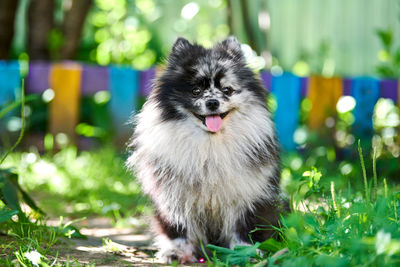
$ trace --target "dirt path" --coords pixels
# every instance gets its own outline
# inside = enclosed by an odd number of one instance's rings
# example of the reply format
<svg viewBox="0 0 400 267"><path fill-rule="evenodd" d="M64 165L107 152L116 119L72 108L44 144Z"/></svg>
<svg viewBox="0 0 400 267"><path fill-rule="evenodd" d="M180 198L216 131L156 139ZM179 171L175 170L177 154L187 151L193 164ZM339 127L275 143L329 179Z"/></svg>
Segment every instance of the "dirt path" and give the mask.
<svg viewBox="0 0 400 267"><path fill-rule="evenodd" d="M151 237L145 229L123 228L124 229L115 228L109 223L109 219L103 218L97 218L93 219L87 219L79 223L80 232L89 238L85 239L73 239L67 240L61 244L57 245L54 249L59 252L59 260L69 260L70 262L74 260L83 265L90 264L97 266L154 266L163 265L152 257L155 252L154 248L150 247L151 241Z"/></svg>

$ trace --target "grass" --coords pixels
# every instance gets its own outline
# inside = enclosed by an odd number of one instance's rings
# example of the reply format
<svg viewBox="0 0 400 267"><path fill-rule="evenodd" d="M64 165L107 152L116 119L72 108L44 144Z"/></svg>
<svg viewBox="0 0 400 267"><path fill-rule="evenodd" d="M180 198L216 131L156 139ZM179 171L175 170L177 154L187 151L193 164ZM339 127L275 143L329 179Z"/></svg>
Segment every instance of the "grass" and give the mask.
<svg viewBox="0 0 400 267"><path fill-rule="evenodd" d="M60 221L60 226L52 227L47 226L46 221L42 219L35 220L31 217L19 216L20 217L5 222L0 225L0 229L2 236L0 237L2 241L0 247L0 266L14 266L19 264L21 266L49 266L50 263L53 266L69 266L73 262L58 259L59 252L54 250L54 246L63 242L64 238L78 237L82 237L77 229L68 223L64 224Z"/></svg>
<svg viewBox="0 0 400 267"><path fill-rule="evenodd" d="M2 167L7 168L13 168L13 172L18 174L20 184L34 199L40 208L46 212L47 217L56 218L60 216L72 218L81 218L85 216L98 217L108 217L113 225L117 227L122 226L128 227L137 226L139 222L136 218L150 210L147 199L143 197L136 181L126 170L124 166L124 156L116 153L116 150L110 147L104 147L98 150L78 152L75 147L66 147L55 154L49 153L42 155L33 150L29 152L14 152L9 154ZM77 229L72 224L61 221L57 227L50 227L46 225L45 217L26 205L22 205L25 212L16 214L11 219L0 224L0 238L5 245L0 245L0 266L14 266L17 262L22 266L32 266L37 261L40 266L81 266L77 258L66 259L61 248L69 237L82 237ZM5 203L0 200L0 211L6 210ZM116 261L110 257L109 261Z"/></svg>
<svg viewBox="0 0 400 267"><path fill-rule="evenodd" d="M35 151L16 153L11 154L5 162L5 166L16 166L16 171L20 174L21 184L41 203L40 207L52 216L67 215L78 217L97 215L110 217L115 223L123 218L134 217L149 210L147 199L142 196L140 188L136 181L124 166L124 157L117 154L114 148L104 147L95 151L88 151L78 152L76 148L71 146L63 149L57 153L41 155Z"/></svg>
<svg viewBox="0 0 400 267"><path fill-rule="evenodd" d="M208 261L209 266L229 266L234 264L241 266L394 266L400 266L400 222L399 218L400 206L400 192L388 188L386 179L378 180L375 167L373 168L373 179L368 180L361 148L359 148L361 168L363 176L364 191L354 191L350 186L345 190L336 191L334 181L330 182L331 187L325 187L319 182L323 179L320 172L315 169L306 172L297 184L297 191L291 192L291 196L293 212L287 216L282 218L281 226L278 230L279 236L279 241L271 239L261 243L257 243L250 247L236 247L232 250L212 246L208 246L214 253L213 262ZM301 193L301 198L295 195ZM375 157L372 164L375 166Z"/></svg>
<svg viewBox="0 0 400 267"><path fill-rule="evenodd" d="M343 167L350 163L340 163L341 168L336 167L336 172L328 171L334 168L327 163L319 169L292 162L298 160L299 155L284 155L283 185L289 196L293 212L282 219L281 227L277 229L280 237L279 241L271 239L261 243L257 243L250 247L237 247L232 250L212 246L208 247L214 251L214 256L206 263L211 266L230 266L234 264L241 266L364 266L376 265L393 266L400 264L400 193L397 185L391 185L391 180L380 178L376 171L376 159L364 159L360 148L360 160L352 163L352 172L346 172L348 176L341 174ZM136 217L149 209L147 200L142 197L138 186L134 179L126 172L123 164L124 158L111 148L105 148L95 151L84 151L80 153L73 147L68 147L55 154L40 155L34 151L11 153L4 164L11 166L19 166L15 169L21 177L20 182L29 193L34 196L42 209L54 216L107 216L115 223ZM79 266L76 260L64 261L57 261L57 252L51 249L70 229L64 232L45 226L44 220L32 220L32 216L29 221L10 221L0 226L1 233L8 233L9 241L0 247L1 258L0 265L13 265L16 261L31 266L29 258L34 251L40 253L43 267L55 261L57 266ZM368 178L366 165L371 165L372 173ZM57 201L47 201L53 198Z"/></svg>

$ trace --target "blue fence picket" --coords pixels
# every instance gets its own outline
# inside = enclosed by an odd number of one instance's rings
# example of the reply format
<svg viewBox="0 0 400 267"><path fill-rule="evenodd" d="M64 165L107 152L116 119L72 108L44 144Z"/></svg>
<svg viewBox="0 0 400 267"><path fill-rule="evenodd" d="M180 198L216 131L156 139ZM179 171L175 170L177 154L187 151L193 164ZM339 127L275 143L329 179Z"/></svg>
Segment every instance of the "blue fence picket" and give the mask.
<svg viewBox="0 0 400 267"><path fill-rule="evenodd" d="M0 106L15 99L15 94L19 92L21 81L19 63L16 61L0 61Z"/></svg>
<svg viewBox="0 0 400 267"><path fill-rule="evenodd" d="M294 134L298 125L300 105L301 78L290 73L285 72L280 76L272 76L272 93L276 98L277 104L277 108L275 112L275 120L278 138L282 146L286 150L292 150L296 148L296 145L294 141Z"/></svg>
<svg viewBox="0 0 400 267"><path fill-rule="evenodd" d="M138 94L139 84L139 72L131 68L123 67L119 67L111 66L109 70L110 72L109 86L111 95L110 105L111 113L113 120L114 125L118 128L119 131L126 131L131 127L127 127L126 125L132 112L137 109L136 102Z"/></svg>
<svg viewBox="0 0 400 267"><path fill-rule="evenodd" d="M358 78L354 78L352 82L352 94L356 101L356 105L354 110L355 122L353 127L356 135L364 137L371 137L373 133L373 128L372 121L373 113L375 105L378 100L380 93L380 87L379 80L373 78L367 77L360 77Z"/></svg>

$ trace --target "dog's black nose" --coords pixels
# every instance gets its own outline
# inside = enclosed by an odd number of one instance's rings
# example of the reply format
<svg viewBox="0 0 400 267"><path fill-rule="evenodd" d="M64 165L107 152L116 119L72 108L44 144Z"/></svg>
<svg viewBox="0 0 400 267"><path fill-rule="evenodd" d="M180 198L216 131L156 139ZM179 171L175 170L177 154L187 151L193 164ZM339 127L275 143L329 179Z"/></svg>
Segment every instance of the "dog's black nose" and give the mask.
<svg viewBox="0 0 400 267"><path fill-rule="evenodd" d="M212 100L207 100L206 102L206 106L209 110L214 111L218 109L219 105L219 101L215 99L210 99Z"/></svg>

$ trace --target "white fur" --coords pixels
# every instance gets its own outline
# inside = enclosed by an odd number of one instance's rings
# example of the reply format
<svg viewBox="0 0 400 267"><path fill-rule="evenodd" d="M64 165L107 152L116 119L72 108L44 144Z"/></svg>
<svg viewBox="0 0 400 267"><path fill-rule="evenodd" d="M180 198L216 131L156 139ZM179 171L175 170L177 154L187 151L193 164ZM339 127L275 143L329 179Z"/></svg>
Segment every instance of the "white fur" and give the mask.
<svg viewBox="0 0 400 267"><path fill-rule="evenodd" d="M157 253L156 252L156 257L162 261L170 264L174 260L173 257L178 257L182 263L196 262L197 260L193 255L194 249L193 245L186 240L182 238L178 238L171 240L164 235L160 235L156 237L155 244L159 249Z"/></svg>

